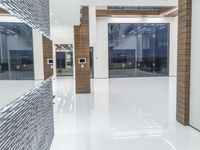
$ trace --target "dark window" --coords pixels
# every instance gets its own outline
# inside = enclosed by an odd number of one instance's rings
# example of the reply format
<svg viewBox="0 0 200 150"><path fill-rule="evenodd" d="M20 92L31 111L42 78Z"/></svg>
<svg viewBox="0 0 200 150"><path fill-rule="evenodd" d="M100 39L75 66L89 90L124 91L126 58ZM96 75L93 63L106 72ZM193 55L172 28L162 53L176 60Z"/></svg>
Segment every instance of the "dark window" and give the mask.
<svg viewBox="0 0 200 150"><path fill-rule="evenodd" d="M7 80L11 79L12 80L33 80L34 78L34 73L33 52L33 47L32 30L29 26L23 23L0 23L0 80Z"/></svg>

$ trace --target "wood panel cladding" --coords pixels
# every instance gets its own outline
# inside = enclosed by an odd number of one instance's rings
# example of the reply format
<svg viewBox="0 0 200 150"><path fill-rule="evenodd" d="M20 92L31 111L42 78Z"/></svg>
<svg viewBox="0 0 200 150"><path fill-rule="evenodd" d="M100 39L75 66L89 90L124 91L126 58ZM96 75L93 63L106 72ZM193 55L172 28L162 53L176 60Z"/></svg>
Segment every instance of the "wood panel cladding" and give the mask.
<svg viewBox="0 0 200 150"><path fill-rule="evenodd" d="M44 68L44 78L45 80L52 76L53 76L53 67L52 69L51 65L48 64L48 59L54 58L53 57L53 44L51 40L44 36L42 37L43 43L43 52Z"/></svg>
<svg viewBox="0 0 200 150"><path fill-rule="evenodd" d="M192 4L192 0L179 0L179 8L178 35L178 66L177 85L177 121L185 125L189 125L189 110L190 92L190 69L191 49L191 18L192 7L191 9Z"/></svg>
<svg viewBox="0 0 200 150"><path fill-rule="evenodd" d="M81 11L82 15L81 22L80 26L76 26L74 27L75 43L75 69L76 87L76 93L90 93L90 59L89 40L89 9L87 6L83 6ZM78 59L80 58L86 58L86 64L82 65L78 63Z"/></svg>
<svg viewBox="0 0 200 150"><path fill-rule="evenodd" d="M162 15L160 14L168 12L173 9L175 8L173 7L164 7L160 10L120 10L106 9L102 9L96 10L96 13L97 17L112 17L114 15L120 16L121 15Z"/></svg>

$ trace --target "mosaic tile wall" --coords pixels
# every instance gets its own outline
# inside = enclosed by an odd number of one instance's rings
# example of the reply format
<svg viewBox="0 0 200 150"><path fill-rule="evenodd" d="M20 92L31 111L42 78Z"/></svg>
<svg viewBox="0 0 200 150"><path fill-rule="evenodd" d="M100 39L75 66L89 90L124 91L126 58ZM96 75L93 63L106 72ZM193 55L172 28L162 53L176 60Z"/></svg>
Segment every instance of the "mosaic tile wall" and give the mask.
<svg viewBox="0 0 200 150"><path fill-rule="evenodd" d="M13 15L17 17L35 29L39 31L44 35L48 37L50 36L50 20L49 0L0 0L0 7L8 11Z"/></svg>
<svg viewBox="0 0 200 150"><path fill-rule="evenodd" d="M36 87L20 97L16 99L16 100L0 110L0 150L49 150L53 139L54 133L53 110L53 103L52 84L52 80L48 79Z"/></svg>

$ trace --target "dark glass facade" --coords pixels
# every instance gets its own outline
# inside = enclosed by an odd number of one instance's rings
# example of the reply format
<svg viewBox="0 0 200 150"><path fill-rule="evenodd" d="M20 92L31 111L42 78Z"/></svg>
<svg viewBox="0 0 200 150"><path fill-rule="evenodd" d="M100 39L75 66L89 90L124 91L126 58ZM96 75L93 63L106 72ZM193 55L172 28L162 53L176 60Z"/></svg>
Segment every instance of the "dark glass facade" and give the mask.
<svg viewBox="0 0 200 150"><path fill-rule="evenodd" d="M152 24L132 24L125 23L121 24L109 24L108 30L109 36L109 77L139 77L162 76L169 76L169 35L170 25L162 23L160 24L150 23Z"/></svg>
<svg viewBox="0 0 200 150"><path fill-rule="evenodd" d="M108 9L117 10L160 10L164 7L154 6L108 6Z"/></svg>
<svg viewBox="0 0 200 150"><path fill-rule="evenodd" d="M57 76L73 76L73 51L71 50L61 50L57 49L56 52L56 60L57 72Z"/></svg>
<svg viewBox="0 0 200 150"><path fill-rule="evenodd" d="M90 77L93 78L94 78L94 48L92 47L90 47Z"/></svg>
<svg viewBox="0 0 200 150"><path fill-rule="evenodd" d="M34 72L33 53L33 46L32 29L27 25L23 23L0 23L0 80L33 80L34 78Z"/></svg>

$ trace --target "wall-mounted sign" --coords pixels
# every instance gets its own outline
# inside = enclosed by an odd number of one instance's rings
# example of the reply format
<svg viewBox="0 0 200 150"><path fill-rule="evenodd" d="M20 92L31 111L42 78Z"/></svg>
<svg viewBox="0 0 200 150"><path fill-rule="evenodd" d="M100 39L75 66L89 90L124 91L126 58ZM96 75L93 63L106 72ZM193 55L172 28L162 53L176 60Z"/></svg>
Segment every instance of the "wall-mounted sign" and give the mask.
<svg viewBox="0 0 200 150"><path fill-rule="evenodd" d="M78 63L82 65L85 64L86 64L86 58L78 58Z"/></svg>
<svg viewBox="0 0 200 150"><path fill-rule="evenodd" d="M53 60L54 59L50 58L48 59L47 60L47 64L52 65L53 65Z"/></svg>

